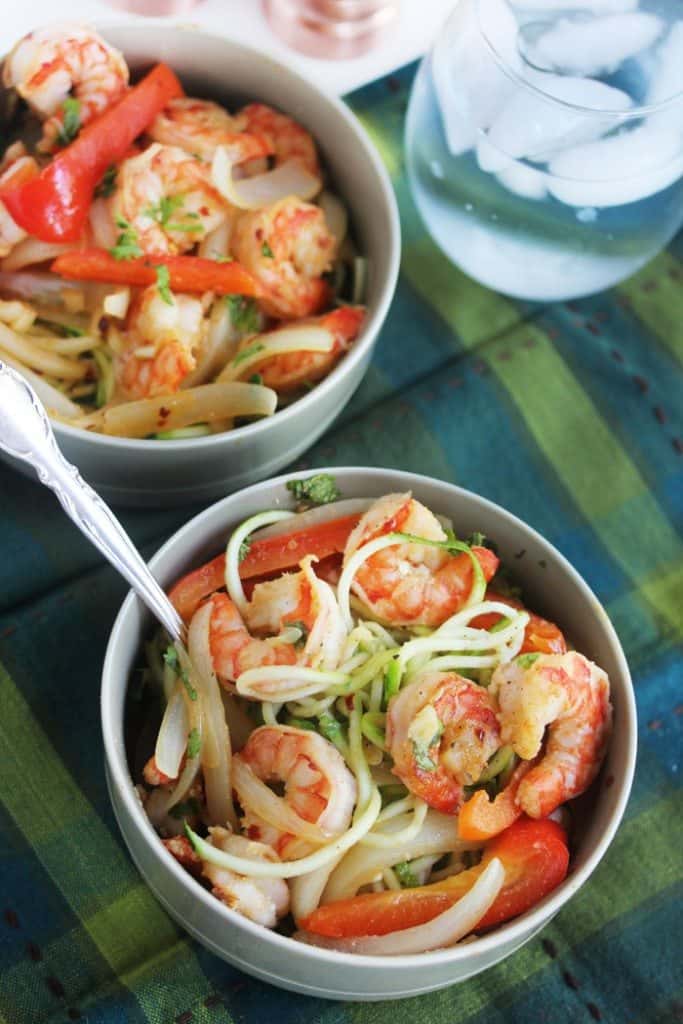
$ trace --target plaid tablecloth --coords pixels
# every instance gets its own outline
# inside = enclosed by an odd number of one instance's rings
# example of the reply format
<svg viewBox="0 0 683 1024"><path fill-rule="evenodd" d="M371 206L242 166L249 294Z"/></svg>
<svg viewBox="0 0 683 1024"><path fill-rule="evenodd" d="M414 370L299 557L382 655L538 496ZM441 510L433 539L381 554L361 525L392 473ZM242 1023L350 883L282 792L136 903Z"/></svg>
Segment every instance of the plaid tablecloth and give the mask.
<svg viewBox="0 0 683 1024"><path fill-rule="evenodd" d="M104 788L97 689L106 638L125 591L122 583L67 521L49 493L0 467L0 1024L82 1020L92 1024L150 1021L160 1024L259 1024L277 1019L278 1024L454 1024L458 1022L670 1022L683 1020L683 803L680 796L683 651L683 248L674 246L621 288L582 301L534 307L501 298L467 279L446 262L424 232L408 193L402 161L402 125L413 68L355 93L350 100L386 159L399 198L404 236L403 276L371 369L337 424L296 467L359 463L408 469L455 481L500 503L536 527L570 559L603 600L623 641L634 673L640 717L640 748L635 786L625 820L604 862L567 909L523 949L483 975L439 993L403 1002L341 1005L289 994L244 976L198 946L173 924L143 885L122 844ZM174 511L123 513L123 522L148 556L191 514Z"/></svg>

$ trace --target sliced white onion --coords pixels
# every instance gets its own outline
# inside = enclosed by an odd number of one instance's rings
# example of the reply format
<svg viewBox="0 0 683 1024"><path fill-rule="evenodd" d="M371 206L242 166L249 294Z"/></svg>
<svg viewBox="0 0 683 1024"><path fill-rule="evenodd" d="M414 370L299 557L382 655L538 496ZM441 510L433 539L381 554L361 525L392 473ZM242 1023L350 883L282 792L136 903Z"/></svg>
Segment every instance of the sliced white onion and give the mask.
<svg viewBox="0 0 683 1024"><path fill-rule="evenodd" d="M366 955L401 955L418 953L450 947L472 931L497 898L504 882L505 872L501 861L494 857L468 892L450 908L427 923L385 934L346 939L333 939L306 932L295 933L294 938L306 943L337 951Z"/></svg>
<svg viewBox="0 0 683 1024"><path fill-rule="evenodd" d="M233 785L242 807L284 833L289 833L320 846L329 841L330 835L314 823L305 820L282 798L272 791L263 781L259 779L239 754L233 758Z"/></svg>
<svg viewBox="0 0 683 1024"><path fill-rule="evenodd" d="M211 168L212 182L221 195L232 205L243 210L261 209L289 196L296 196L303 200L310 200L321 190L321 179L310 173L298 160L289 160L268 172L248 178L236 180L233 176L233 162L230 157L228 147L218 147L214 155Z"/></svg>
<svg viewBox="0 0 683 1024"><path fill-rule="evenodd" d="M238 823L232 800L231 759L231 744L218 682L214 671L209 642L209 629L213 605L209 602L199 608L193 617L188 632L188 652L194 668L198 693L202 706L204 729L201 751L201 765L204 779L205 795L210 824L229 825L236 829Z"/></svg>
<svg viewBox="0 0 683 1024"><path fill-rule="evenodd" d="M224 220L200 242L197 252L200 257L208 259L214 259L217 257L228 257L233 222L231 216L226 216Z"/></svg>
<svg viewBox="0 0 683 1024"><path fill-rule="evenodd" d="M348 213L346 207L335 194L325 190L320 195L318 199L318 204L323 211L328 229L335 239L340 246L346 237L348 229Z"/></svg>
<svg viewBox="0 0 683 1024"><path fill-rule="evenodd" d="M430 808L421 829L416 837L391 848L372 848L360 845L349 851L331 875L323 895L323 904L355 896L360 888L372 881L383 869L404 861L423 856L465 851L479 848L481 844L463 842L458 835L457 816L442 814ZM382 827L384 833L401 832L412 820L412 813L387 820Z"/></svg>
<svg viewBox="0 0 683 1024"><path fill-rule="evenodd" d="M78 245L63 243L48 243L31 236L29 236L13 248L9 255L2 260L0 267L3 272L13 272L32 265L40 264L53 259L63 253L79 247Z"/></svg>
<svg viewBox="0 0 683 1024"><path fill-rule="evenodd" d="M157 738L154 757L156 765L160 772L172 779L177 778L180 770L180 765L186 748L189 729L189 722L182 691L182 683L178 682L166 706Z"/></svg>
<svg viewBox="0 0 683 1024"><path fill-rule="evenodd" d="M244 349L231 360L217 378L218 383L237 380L247 372L251 372L254 366L277 356L300 351L307 351L327 353L331 352L335 345L335 338L331 331L324 328L311 325L304 325L283 328L251 337Z"/></svg>
<svg viewBox="0 0 683 1024"><path fill-rule="evenodd" d="M289 885L290 889L291 911L296 922L309 915L320 905L321 897L330 876L341 860L344 855L340 853L334 860L310 873L291 879Z"/></svg>
<svg viewBox="0 0 683 1024"><path fill-rule="evenodd" d="M108 294L103 301L103 312L118 319L123 319L127 316L131 293L128 285Z"/></svg>
<svg viewBox="0 0 683 1024"><path fill-rule="evenodd" d="M100 197L93 200L90 207L89 218L94 244L99 248L109 249L115 246L117 239L118 231L111 215L109 205L105 198Z"/></svg>
<svg viewBox="0 0 683 1024"><path fill-rule="evenodd" d="M328 522L348 516L364 513L371 505L374 499L358 499L352 498L338 501L315 507L300 513L287 521L279 522L260 530L257 535L259 539L294 533Z"/></svg>
<svg viewBox="0 0 683 1024"><path fill-rule="evenodd" d="M233 357L239 340L241 336L233 324L229 307L221 298L213 304L205 337L201 341L197 355L197 366L183 381L181 387L185 389L204 384L216 376L224 367L229 359Z"/></svg>
<svg viewBox="0 0 683 1024"><path fill-rule="evenodd" d="M0 358L23 376L30 383L45 406L48 412L56 414L61 418L70 419L81 416L83 410L60 391L47 382L44 378L35 373L0 347Z"/></svg>

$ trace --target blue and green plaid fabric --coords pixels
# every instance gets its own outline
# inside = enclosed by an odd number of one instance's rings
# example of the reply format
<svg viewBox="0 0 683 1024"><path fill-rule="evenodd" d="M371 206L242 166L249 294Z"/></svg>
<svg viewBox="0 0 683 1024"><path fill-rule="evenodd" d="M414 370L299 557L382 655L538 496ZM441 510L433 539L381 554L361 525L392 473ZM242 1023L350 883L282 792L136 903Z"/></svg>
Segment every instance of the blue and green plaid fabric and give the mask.
<svg viewBox="0 0 683 1024"><path fill-rule="evenodd" d="M260 1024L276 1018L280 1024L459 1024L604 1021L613 1024L660 1024L683 1020L683 840L680 790L683 652L683 250L678 243L617 290L566 305L532 306L503 299L465 278L448 264L424 232L408 194L402 160L402 130L413 68L355 93L350 100L386 160L399 198L404 236L403 276L367 378L336 424L296 468L358 463L414 470L459 483L511 509L557 545L596 590L614 621L633 667L640 718L640 748L634 792L623 825L594 877L541 935L502 964L471 980L427 997L393 1003L340 1005L288 994L246 977L202 949L172 923L142 883L120 840L105 791L97 694L105 642L126 588L68 522L49 493L0 467L0 1024L57 1024L78 1019L93 1024ZM189 516L188 510L123 513L122 520L148 556Z"/></svg>

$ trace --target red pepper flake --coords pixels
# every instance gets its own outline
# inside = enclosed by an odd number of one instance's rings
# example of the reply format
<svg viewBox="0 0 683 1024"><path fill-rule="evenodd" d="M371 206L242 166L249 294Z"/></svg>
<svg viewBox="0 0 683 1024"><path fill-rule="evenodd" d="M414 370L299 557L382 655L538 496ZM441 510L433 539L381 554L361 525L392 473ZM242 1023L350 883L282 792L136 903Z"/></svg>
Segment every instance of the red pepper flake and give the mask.
<svg viewBox="0 0 683 1024"><path fill-rule="evenodd" d="M162 406L159 410L159 417L160 421L166 420L170 414L171 410L166 407Z"/></svg>
<svg viewBox="0 0 683 1024"><path fill-rule="evenodd" d="M345 699L346 706L349 710L353 710L354 706L354 695L348 695Z"/></svg>

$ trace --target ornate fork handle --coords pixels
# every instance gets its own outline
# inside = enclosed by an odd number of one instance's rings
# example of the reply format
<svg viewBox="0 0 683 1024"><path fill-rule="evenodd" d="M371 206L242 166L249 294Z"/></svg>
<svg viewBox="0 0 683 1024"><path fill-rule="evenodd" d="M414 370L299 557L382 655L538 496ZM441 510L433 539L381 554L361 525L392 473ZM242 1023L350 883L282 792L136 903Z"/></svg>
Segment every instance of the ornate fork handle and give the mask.
<svg viewBox="0 0 683 1024"><path fill-rule="evenodd" d="M66 460L59 448L44 407L27 381L16 372L0 361L0 447L9 454L30 464L35 470L41 482L53 490L66 513L113 566L130 584L152 613L174 639L184 639L184 623L149 569L130 538L106 503L83 479L75 466Z"/></svg>

